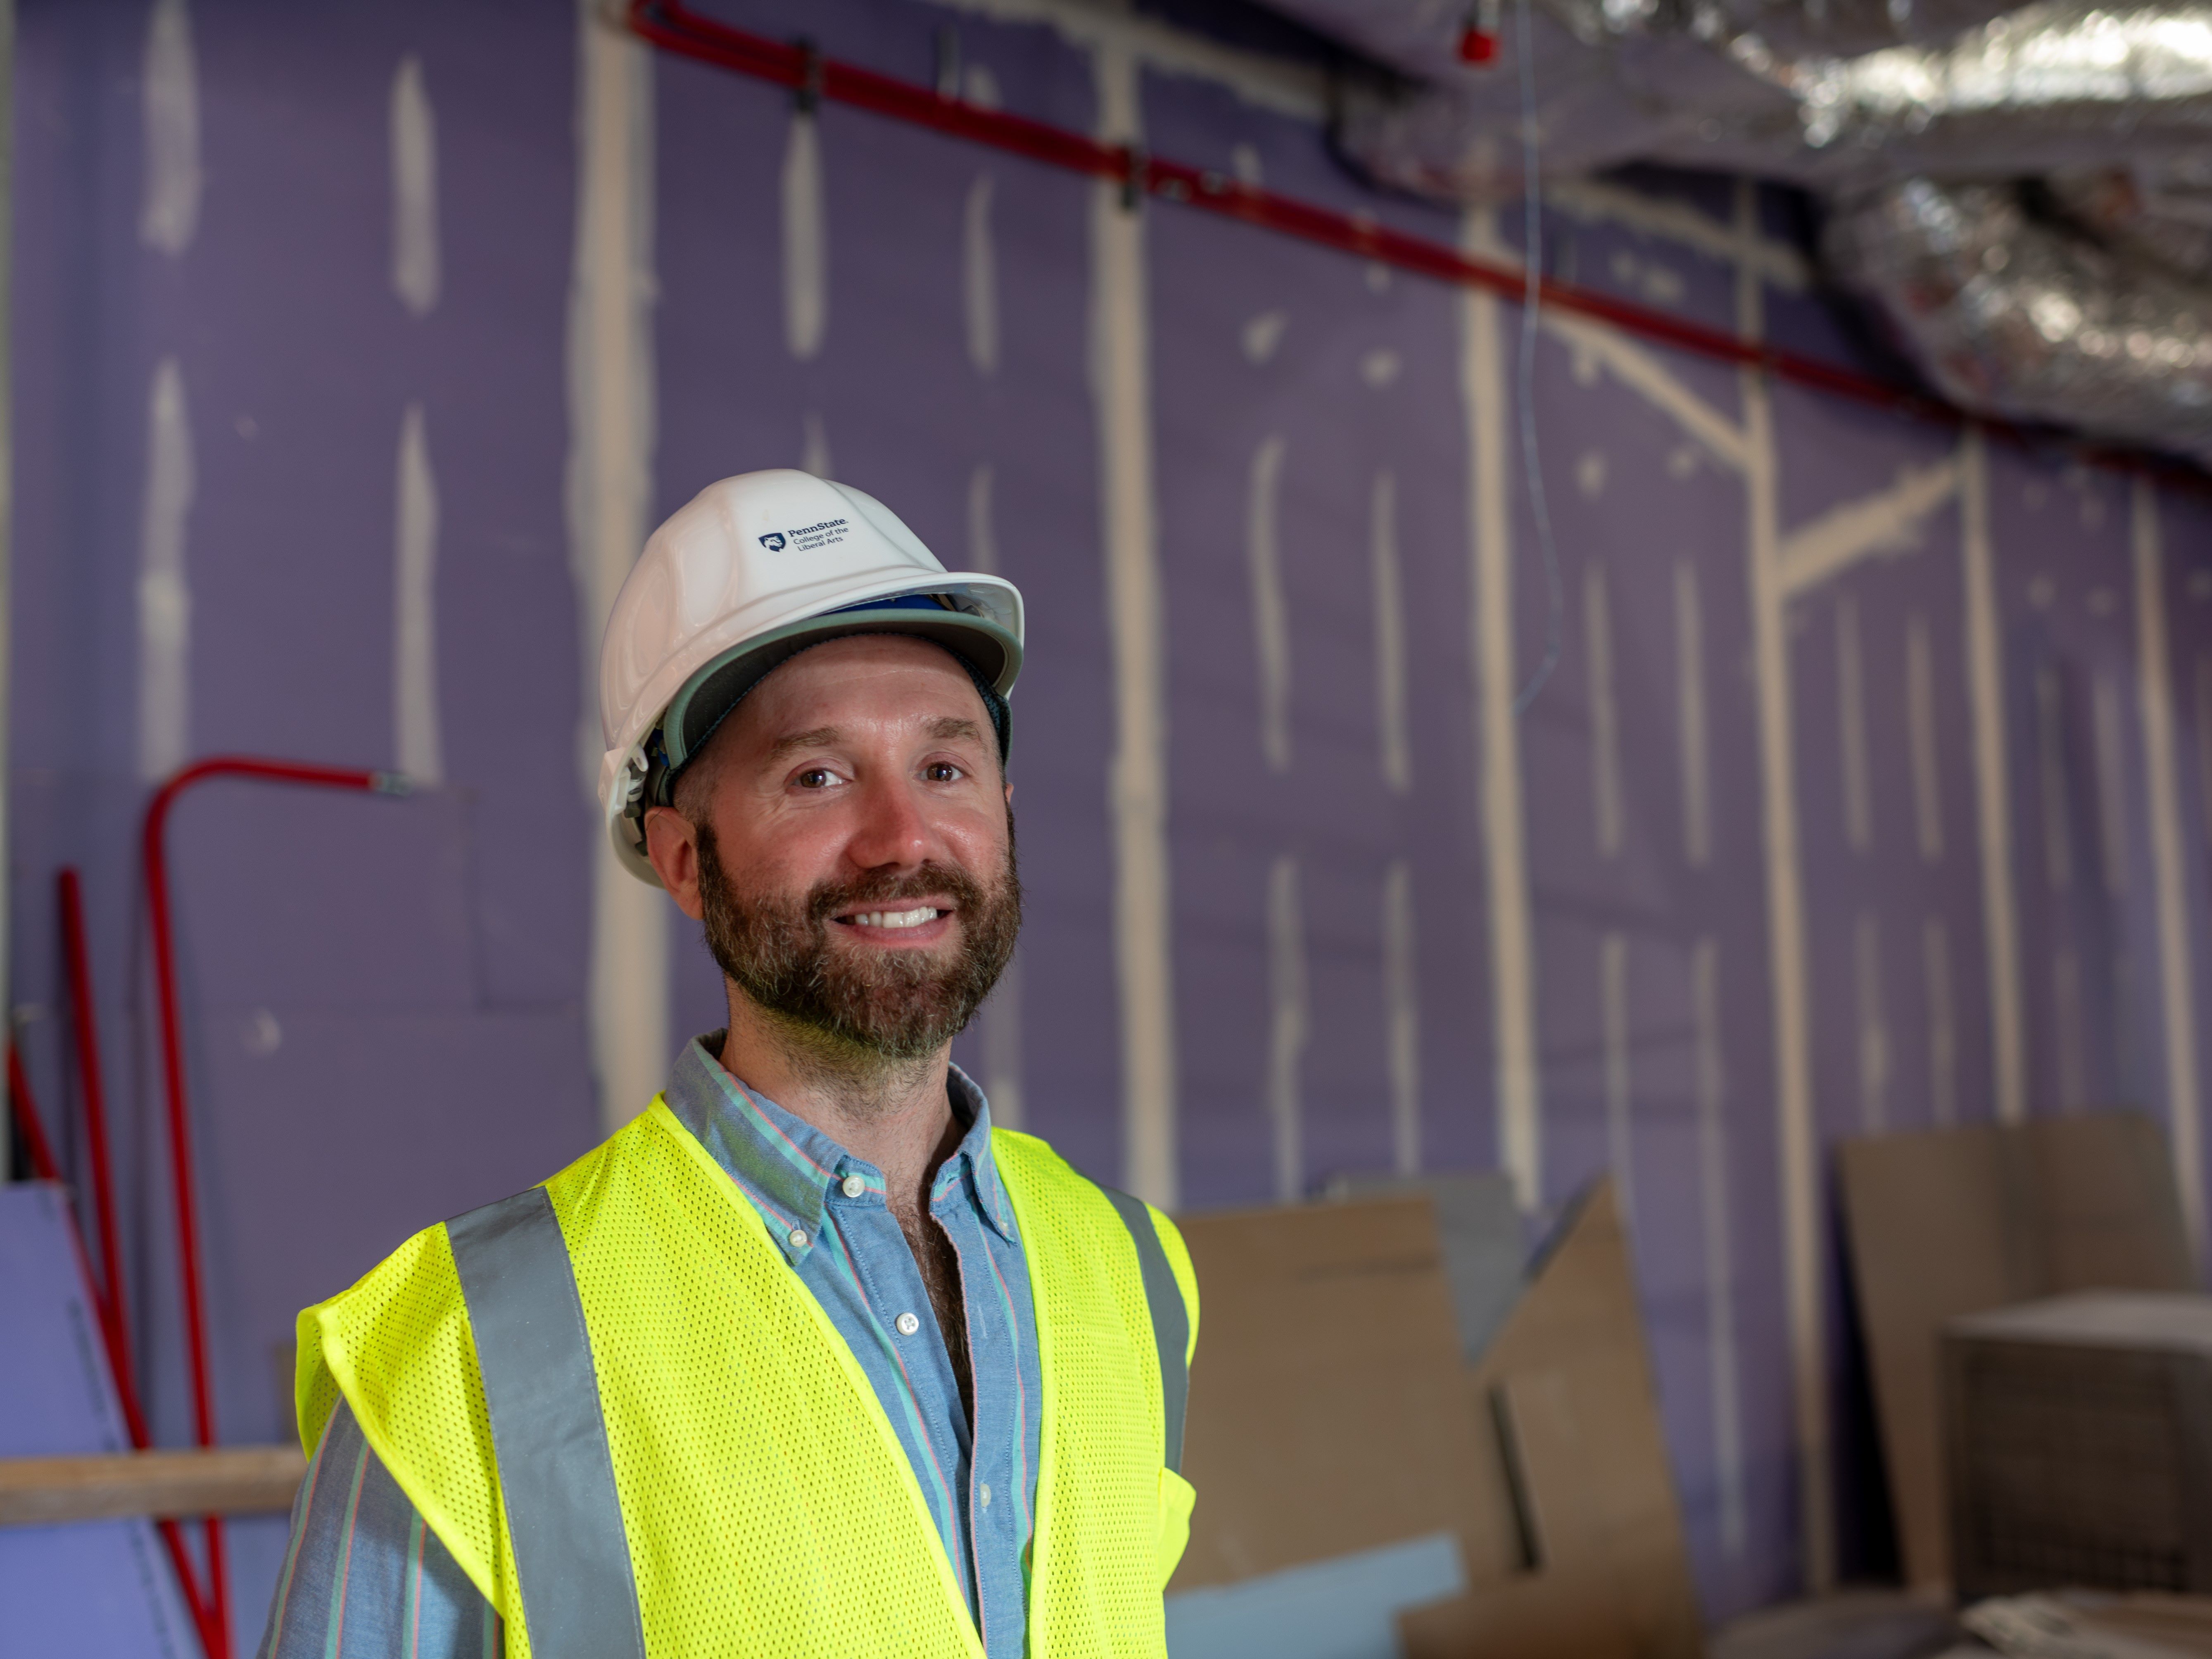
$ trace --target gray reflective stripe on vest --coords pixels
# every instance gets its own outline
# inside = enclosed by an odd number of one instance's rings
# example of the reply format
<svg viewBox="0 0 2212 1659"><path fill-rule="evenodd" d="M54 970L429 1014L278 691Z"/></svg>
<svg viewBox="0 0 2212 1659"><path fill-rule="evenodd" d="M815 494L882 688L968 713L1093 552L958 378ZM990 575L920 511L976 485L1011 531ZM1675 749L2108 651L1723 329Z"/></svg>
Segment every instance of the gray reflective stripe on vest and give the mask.
<svg viewBox="0 0 2212 1659"><path fill-rule="evenodd" d="M535 1659L645 1659L636 1590L580 1300L558 1218L544 1188L534 1188L446 1224L465 1300L482 1376L530 1645Z"/></svg>
<svg viewBox="0 0 2212 1659"><path fill-rule="evenodd" d="M1188 1389L1188 1310L1146 1205L1132 1195L1099 1183L1127 1227L1136 1247L1156 1341L1165 1419L1164 1461L1166 1468L1180 1473Z"/></svg>

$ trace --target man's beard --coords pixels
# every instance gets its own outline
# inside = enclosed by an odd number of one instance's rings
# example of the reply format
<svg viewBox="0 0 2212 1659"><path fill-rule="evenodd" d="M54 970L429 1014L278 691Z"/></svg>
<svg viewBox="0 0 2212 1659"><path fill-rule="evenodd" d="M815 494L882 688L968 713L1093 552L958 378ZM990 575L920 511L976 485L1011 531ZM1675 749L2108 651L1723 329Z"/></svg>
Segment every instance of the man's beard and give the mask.
<svg viewBox="0 0 2212 1659"><path fill-rule="evenodd" d="M912 1061L931 1054L962 1030L997 981L1012 954L1021 920L1021 899L1010 817L1006 859L999 877L988 888L958 868L927 862L909 872L820 884L802 897L739 893L721 863L712 827L701 823L696 832L706 942L720 969L749 1000L809 1037L823 1059L836 1062ZM829 931L836 916L934 895L951 898L958 924L958 951L949 962L935 952L837 946Z"/></svg>

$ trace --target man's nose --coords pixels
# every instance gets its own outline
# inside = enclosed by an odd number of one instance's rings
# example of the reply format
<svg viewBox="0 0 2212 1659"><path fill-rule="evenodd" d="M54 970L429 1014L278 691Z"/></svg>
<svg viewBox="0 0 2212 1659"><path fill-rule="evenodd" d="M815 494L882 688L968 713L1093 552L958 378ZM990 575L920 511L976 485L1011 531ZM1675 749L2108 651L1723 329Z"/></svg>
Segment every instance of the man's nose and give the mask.
<svg viewBox="0 0 2212 1659"><path fill-rule="evenodd" d="M860 785L860 814L847 850L849 860L862 868L915 865L927 861L931 830L911 788L903 778L879 776Z"/></svg>

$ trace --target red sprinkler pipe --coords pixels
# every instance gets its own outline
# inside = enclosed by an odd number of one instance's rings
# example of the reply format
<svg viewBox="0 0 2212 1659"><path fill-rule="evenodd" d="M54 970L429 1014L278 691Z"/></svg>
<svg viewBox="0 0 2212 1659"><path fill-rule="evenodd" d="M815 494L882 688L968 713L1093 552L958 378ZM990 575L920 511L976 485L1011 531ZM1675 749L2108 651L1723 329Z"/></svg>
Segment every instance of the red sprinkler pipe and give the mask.
<svg viewBox="0 0 2212 1659"><path fill-rule="evenodd" d="M103 1291L111 1358L123 1387L135 1374L130 1355L122 1265L117 1228L103 1083L78 872L64 866L57 875L57 891L78 1065L96 1224L103 1273L96 1289Z"/></svg>
<svg viewBox="0 0 2212 1659"><path fill-rule="evenodd" d="M10 1041L7 1053L7 1080L11 1115L24 1144L35 1179L60 1184L63 1178L36 1109L17 1047Z"/></svg>
<svg viewBox="0 0 2212 1659"><path fill-rule="evenodd" d="M184 1295L196 1442L204 1448L215 1444L215 1427L180 1016L179 1012L165 843L168 815L182 792L210 778L231 777L388 794L406 793L408 781L398 774L230 755L199 761L177 772L157 791L147 810L143 824L143 853L161 1023L175 1218ZM210 1651L226 1656L232 1650L222 1517L211 1516L204 1520L208 1571L209 1625L216 1639Z"/></svg>
<svg viewBox="0 0 2212 1659"><path fill-rule="evenodd" d="M824 57L809 45L788 43L730 27L678 0L629 0L628 22L632 33L663 50L725 70L1074 173L1119 181L1128 203L1150 195L1444 283L1485 289L1517 305L1526 298L1526 274L1517 266L1470 258L1449 244L1389 229L1365 214L1347 214L1268 191L1222 173L939 94L933 88ZM1974 416L1917 390L1569 283L1542 277L1538 287L1541 307L1600 319L1629 333L1729 365L1761 371L1783 381L1948 426L1973 425L2020 445L2048 441L2053 434L1995 417ZM2075 443L2071 452L2104 465L2202 489L2204 479L2194 471L2145 454Z"/></svg>
<svg viewBox="0 0 2212 1659"><path fill-rule="evenodd" d="M58 874L57 887L98 1231L105 1271L105 1304L100 1307L103 1336L123 1417L133 1448L149 1449L151 1437L138 1394L129 1340L128 1302L118 1240L105 1108L104 1083L78 872L65 866ZM210 1609L176 1520L164 1516L156 1522L207 1659L222 1659L210 1620ZM101 1301L102 1285L94 1282L95 1302Z"/></svg>

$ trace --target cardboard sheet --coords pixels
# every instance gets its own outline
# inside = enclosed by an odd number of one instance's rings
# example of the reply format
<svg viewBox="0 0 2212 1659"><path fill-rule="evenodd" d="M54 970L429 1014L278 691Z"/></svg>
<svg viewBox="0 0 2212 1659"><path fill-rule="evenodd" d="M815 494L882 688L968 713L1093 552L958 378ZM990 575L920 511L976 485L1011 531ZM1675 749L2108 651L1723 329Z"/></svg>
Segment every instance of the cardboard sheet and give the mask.
<svg viewBox="0 0 2212 1659"><path fill-rule="evenodd" d="M1469 1381L1470 1405L1495 1425L1523 1559L1514 1571L1474 1585L1467 1596L1401 1615L1400 1626L1408 1659L1695 1659L1702 1651L1702 1626L1626 1246L1610 1182L1599 1182L1576 1205L1535 1271L1528 1288Z"/></svg>
<svg viewBox="0 0 2212 1659"><path fill-rule="evenodd" d="M1433 1211L1426 1198L1410 1197L1182 1218L1180 1224L1203 1291L1203 1327L1192 1378L1185 1472L1199 1493L1190 1541L1170 1592L1218 1585L1445 1531L1460 1539L1470 1580L1503 1571L1513 1559L1513 1527L1492 1442L1477 1434Z"/></svg>
<svg viewBox="0 0 2212 1659"><path fill-rule="evenodd" d="M1949 1547L1942 1444L1938 1333L1946 1319L2073 1289L2194 1289L2171 1161L2157 1125L2139 1113L2108 1113L1845 1140L1837 1149L1851 1278L1869 1353L1887 1476L1907 1583L1937 1594L1948 1589Z"/></svg>

